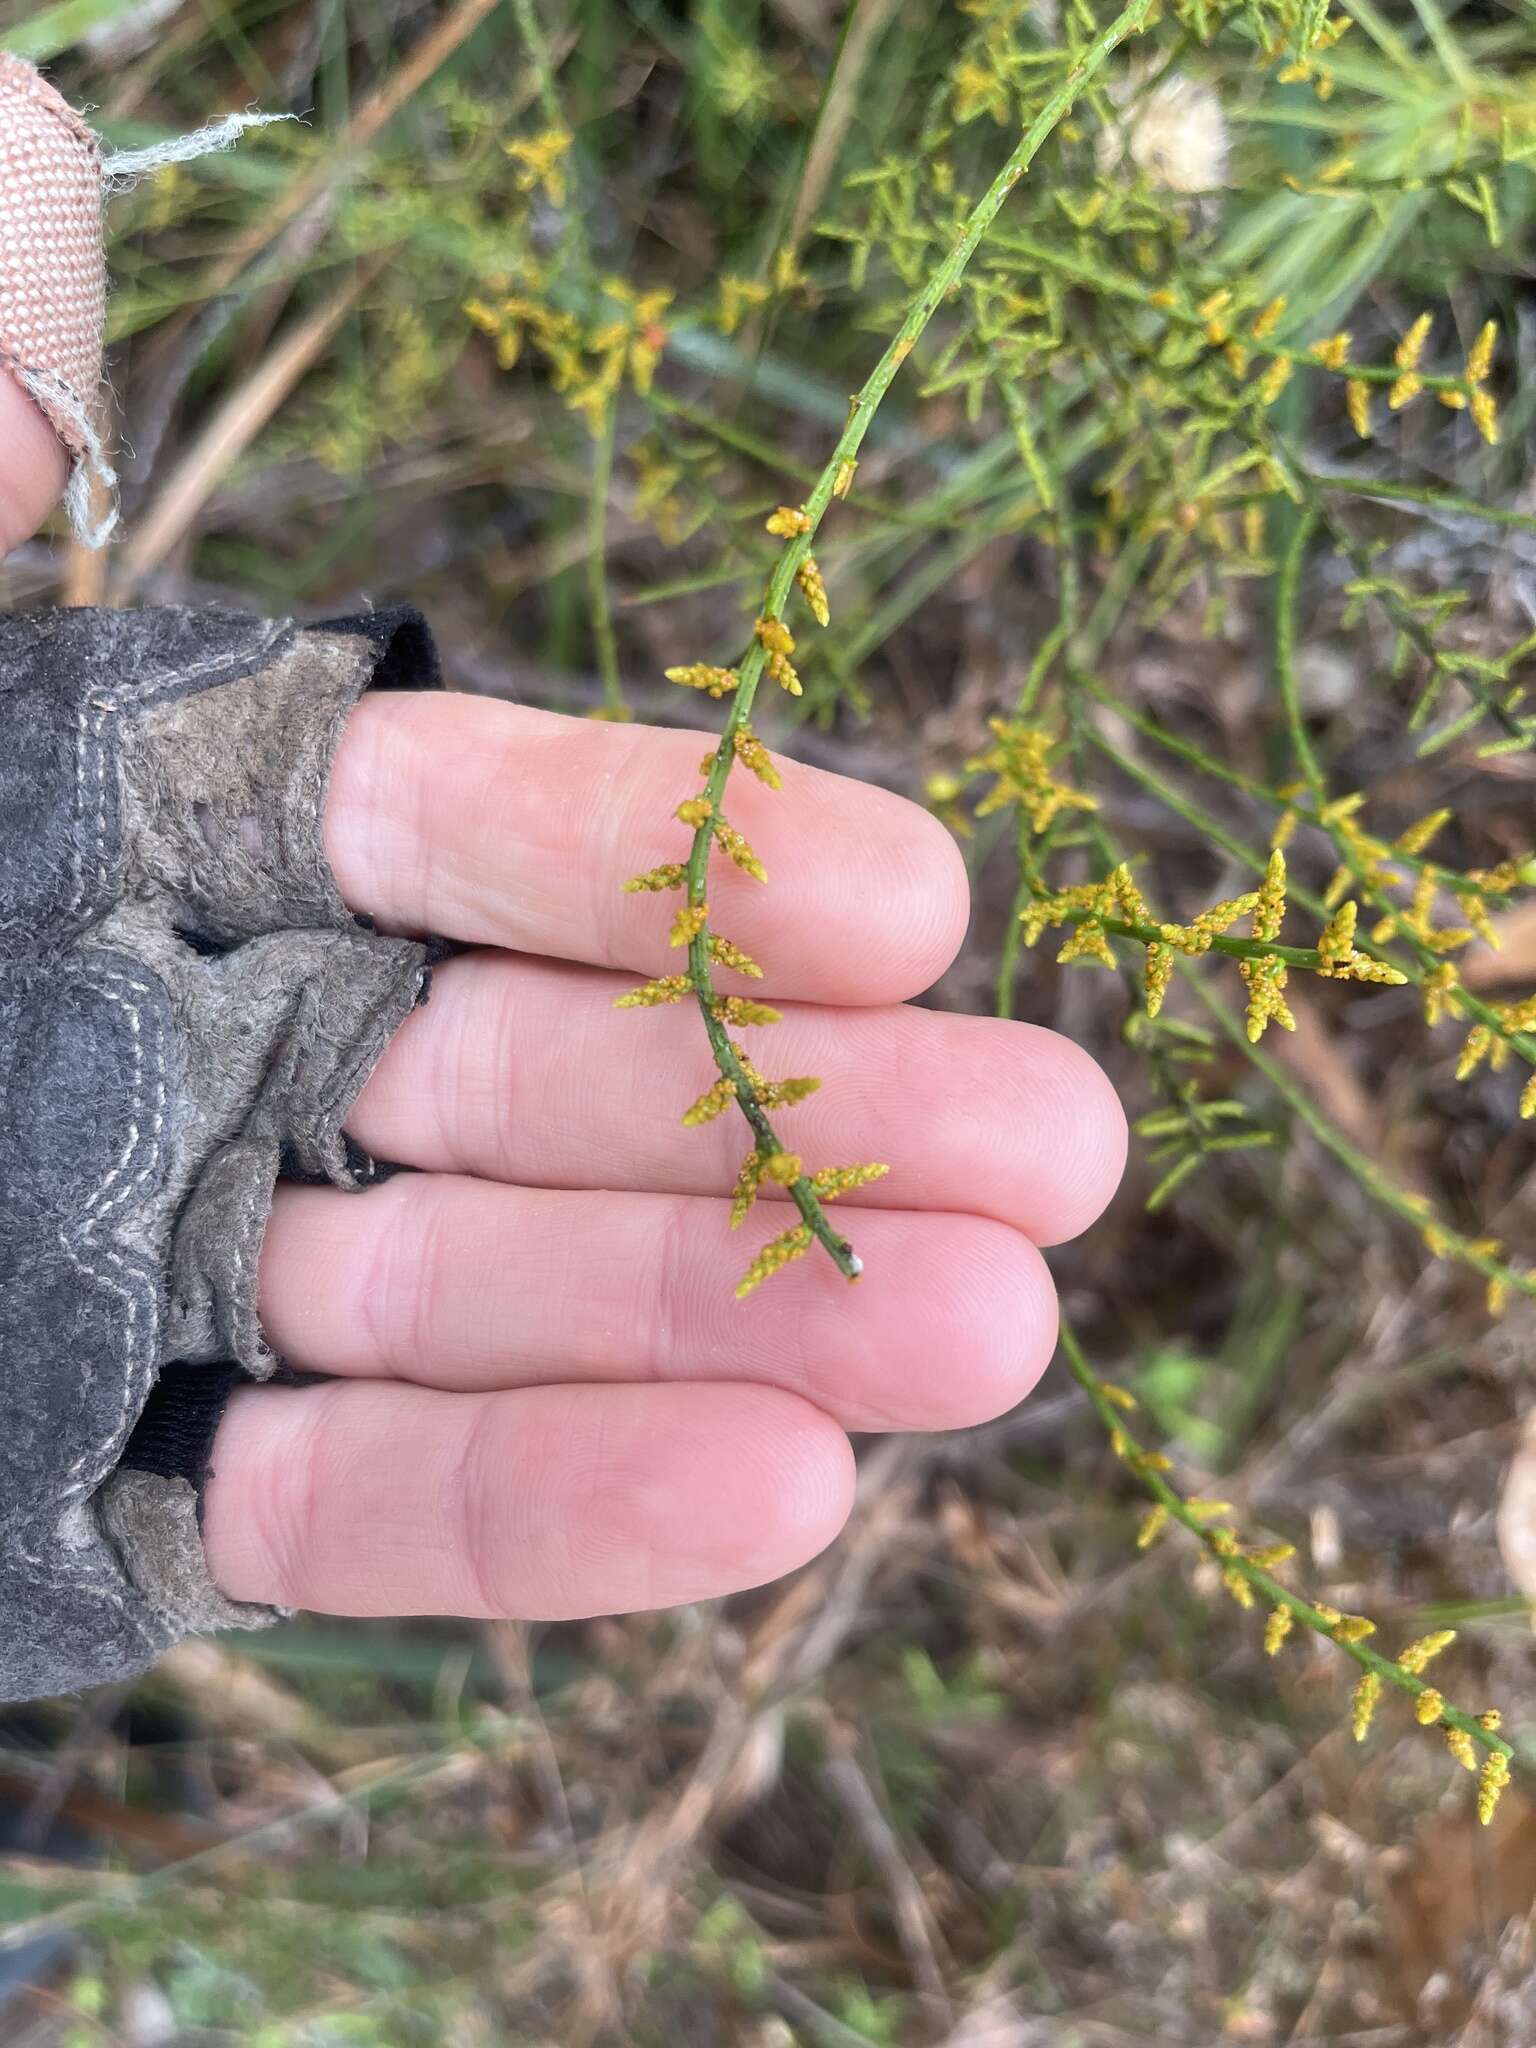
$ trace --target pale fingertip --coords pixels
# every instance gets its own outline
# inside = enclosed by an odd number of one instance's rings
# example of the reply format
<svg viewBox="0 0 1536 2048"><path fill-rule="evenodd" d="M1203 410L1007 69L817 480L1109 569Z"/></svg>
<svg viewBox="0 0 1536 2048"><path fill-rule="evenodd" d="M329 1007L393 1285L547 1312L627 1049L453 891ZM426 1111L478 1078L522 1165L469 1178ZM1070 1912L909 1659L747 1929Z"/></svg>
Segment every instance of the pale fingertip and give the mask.
<svg viewBox="0 0 1536 2048"><path fill-rule="evenodd" d="M1055 1102L1054 1127L1062 1134L1048 1201L1030 1235L1040 1247L1065 1243L1086 1231L1107 1209L1122 1182L1128 1153L1129 1131L1125 1110L1116 1089L1098 1061L1078 1044L1056 1032L1040 1031L1033 1048L1037 1066L1032 1092Z"/></svg>
<svg viewBox="0 0 1536 2048"><path fill-rule="evenodd" d="M63 492L68 474L69 458L55 430L34 402L9 372L0 367L0 558L38 530Z"/></svg>

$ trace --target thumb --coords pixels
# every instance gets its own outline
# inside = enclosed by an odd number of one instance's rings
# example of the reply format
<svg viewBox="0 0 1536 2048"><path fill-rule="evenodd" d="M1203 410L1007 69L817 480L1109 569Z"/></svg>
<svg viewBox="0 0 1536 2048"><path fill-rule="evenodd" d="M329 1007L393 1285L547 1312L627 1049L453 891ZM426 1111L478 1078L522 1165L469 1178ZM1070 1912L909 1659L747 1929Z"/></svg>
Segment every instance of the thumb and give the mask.
<svg viewBox="0 0 1536 2048"><path fill-rule="evenodd" d="M100 384L105 278L102 239L102 176L98 146L90 130L31 65L0 52L0 556L40 526L65 484L70 458L101 457L93 426Z"/></svg>
<svg viewBox="0 0 1536 2048"><path fill-rule="evenodd" d="M61 438L35 402L10 375L0 372L0 558L37 530L63 492L68 472L68 454Z"/></svg>

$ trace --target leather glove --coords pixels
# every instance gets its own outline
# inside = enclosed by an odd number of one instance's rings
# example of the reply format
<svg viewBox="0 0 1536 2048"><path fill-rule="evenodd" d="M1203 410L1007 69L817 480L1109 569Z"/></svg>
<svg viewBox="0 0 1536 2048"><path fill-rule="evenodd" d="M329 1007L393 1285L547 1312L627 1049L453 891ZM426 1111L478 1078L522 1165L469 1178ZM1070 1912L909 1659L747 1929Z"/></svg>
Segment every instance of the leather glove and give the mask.
<svg viewBox="0 0 1536 2048"><path fill-rule="evenodd" d="M0 1139L6 1190L0 1210L0 1701L36 1697L137 1673L187 1630L264 1624L272 1613L223 1599L206 1572L197 1518L215 1427L233 1385L276 1368L256 1317L257 1260L279 1173L359 1188L377 1171L342 1134L343 1119L391 1034L428 989L430 947L380 935L345 909L324 855L323 812L330 767L350 706L365 688L436 686L437 664L424 624L408 611L363 616L306 628L215 609L63 610L0 618Z"/></svg>

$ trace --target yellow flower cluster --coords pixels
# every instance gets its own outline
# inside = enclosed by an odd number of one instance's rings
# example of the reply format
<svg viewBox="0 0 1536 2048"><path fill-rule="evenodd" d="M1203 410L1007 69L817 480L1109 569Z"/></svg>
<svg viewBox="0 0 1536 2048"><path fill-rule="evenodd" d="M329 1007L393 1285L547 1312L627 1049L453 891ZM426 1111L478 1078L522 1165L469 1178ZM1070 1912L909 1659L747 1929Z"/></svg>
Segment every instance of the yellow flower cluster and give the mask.
<svg viewBox="0 0 1536 2048"><path fill-rule="evenodd" d="M670 667L664 672L667 680L684 687L699 690L718 700L736 689L740 680L734 669L701 663Z"/></svg>
<svg viewBox="0 0 1536 2048"><path fill-rule="evenodd" d="M830 622L829 601L824 581L814 557L807 555L795 570L796 582L816 622L824 629Z"/></svg>
<svg viewBox="0 0 1536 2048"><path fill-rule="evenodd" d="M732 738L734 755L757 779L773 790L782 789L782 777L766 749L748 725L736 728Z"/></svg>
<svg viewBox="0 0 1536 2048"><path fill-rule="evenodd" d="M1268 946L1278 938L1286 910L1286 868L1282 850L1272 850L1261 889L1212 905L1186 926L1160 921L1151 913L1126 864L1119 864L1103 882L1074 885L1056 893L1038 896L1020 915L1026 944L1035 945L1044 930L1071 922L1075 928L1057 955L1060 965L1082 960L1112 968L1117 964L1108 939L1113 933L1146 945L1145 992L1147 1015L1157 1017L1171 981L1176 954L1200 958L1220 943L1238 920L1251 916L1252 941L1245 949L1231 944L1249 992L1247 1022L1249 1039L1256 1042L1271 1021L1294 1030L1294 1020L1284 998L1289 964ZM1316 962L1303 962L1322 977L1396 985L1407 980L1401 972L1355 949L1356 906L1351 902L1335 912L1318 938Z"/></svg>
<svg viewBox="0 0 1536 2048"><path fill-rule="evenodd" d="M573 137L565 127L553 127L531 138L510 141L503 144L504 151L518 167L514 182L519 192L529 193L541 189L552 206L564 206L567 194L564 160L572 145Z"/></svg>
<svg viewBox="0 0 1536 2048"><path fill-rule="evenodd" d="M794 651L796 643L788 626L778 618L759 617L754 624L755 636L766 651L766 667L768 674L792 696L802 696L803 690L797 671L789 658Z"/></svg>
<svg viewBox="0 0 1536 2048"><path fill-rule="evenodd" d="M669 945L674 948L688 946L703 930L708 922L708 906L705 902L694 905L684 905L675 913L669 937Z"/></svg>
<svg viewBox="0 0 1536 2048"><path fill-rule="evenodd" d="M727 273L719 279L715 325L722 334L728 336L736 332L748 311L765 304L771 295L770 287L766 283Z"/></svg>
<svg viewBox="0 0 1536 2048"><path fill-rule="evenodd" d="M813 1241L813 1235L809 1227L802 1223L769 1241L752 1261L736 1289L737 1299L743 1299L783 1267L802 1256L809 1250Z"/></svg>
<svg viewBox="0 0 1536 2048"><path fill-rule="evenodd" d="M689 863L666 863L632 877L621 885L628 894L690 887L693 897L674 912L670 945L690 948L691 972L649 981L617 998L617 1008L648 1008L674 1003L692 992L706 1015L719 1073L683 1112L682 1123L691 1128L713 1121L737 1103L752 1125L756 1141L741 1165L733 1195L731 1221L734 1228L747 1218L765 1181L788 1188L801 1212L801 1222L772 1240L754 1259L736 1289L740 1299L809 1249L820 1233L849 1277L857 1277L859 1266L847 1244L830 1236L820 1214L822 1205L883 1176L888 1168L876 1162L806 1172L801 1156L780 1146L765 1121L768 1112L800 1103L821 1086L815 1075L767 1080L742 1047L724 1034L733 1029L776 1024L782 1014L770 1005L742 995L717 993L709 972L713 965L760 981L764 971L748 952L709 926L709 905L701 896L709 851L715 847L752 878L766 882L766 869L745 837L721 814L709 790L720 788L721 751L705 756L699 767L706 787L678 804L674 815L696 834ZM782 786L776 766L751 729L734 714L728 725L728 761L741 761L769 788ZM738 682L737 672L700 664L667 672L672 680L722 696ZM783 622L763 617L756 630L770 660L786 657L794 642Z"/></svg>
<svg viewBox="0 0 1536 2048"><path fill-rule="evenodd" d="M1295 1030L1295 1020L1283 997L1288 978L1287 964L1272 951L1256 958L1240 959L1238 968L1248 989L1247 1035L1251 1043L1258 1041L1271 1021L1288 1030ZM1252 938L1265 943L1278 939L1286 911L1286 866L1282 849L1273 849L1252 915Z"/></svg>
<svg viewBox="0 0 1536 2048"><path fill-rule="evenodd" d="M1472 1026L1463 1045L1456 1069L1456 1079L1465 1080L1486 1062L1491 1071L1501 1071L1507 1063L1512 1049L1508 1039L1488 1024L1478 1022ZM1501 1001L1490 1005L1507 1032L1526 1032L1536 1030L1536 994L1517 1001ZM1536 1116L1536 1073L1532 1074L1522 1092L1518 1110L1523 1119Z"/></svg>
<svg viewBox="0 0 1536 2048"><path fill-rule="evenodd" d="M492 338L501 368L514 368L526 342L536 347L548 366L553 387L564 396L568 408L581 414L594 436L600 432L626 376L639 394L647 395L668 336L661 319L673 296L669 290L637 291L620 278L606 279L600 290L618 310L613 316L588 326L575 315L548 302L543 274L530 265L523 271L527 289L496 300L472 299L463 308L471 323Z"/></svg>
<svg viewBox="0 0 1536 2048"><path fill-rule="evenodd" d="M1059 742L1047 728L1021 721L995 718L988 720L995 744L965 764L968 772L990 774L997 779L975 808L978 818L1014 803L1021 805L1036 835L1044 833L1062 812L1097 810L1096 800L1059 781L1051 770L1050 759Z"/></svg>
<svg viewBox="0 0 1536 2048"><path fill-rule="evenodd" d="M1358 950L1353 944L1359 907L1351 898L1338 907L1319 936L1317 947L1324 963L1316 970L1322 978L1347 979L1384 985L1404 985L1408 977L1389 964Z"/></svg>

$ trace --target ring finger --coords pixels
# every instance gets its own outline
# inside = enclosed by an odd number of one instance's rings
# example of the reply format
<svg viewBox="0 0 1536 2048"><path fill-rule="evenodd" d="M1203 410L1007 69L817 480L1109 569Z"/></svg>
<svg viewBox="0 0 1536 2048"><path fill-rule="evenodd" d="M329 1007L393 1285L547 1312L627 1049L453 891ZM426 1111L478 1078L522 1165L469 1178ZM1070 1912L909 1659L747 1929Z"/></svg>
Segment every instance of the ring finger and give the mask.
<svg viewBox="0 0 1536 2048"><path fill-rule="evenodd" d="M298 1186L281 1191L262 1255L260 1308L268 1338L291 1365L350 1377L400 1380L465 1393L562 1382L735 1381L766 1383L805 1396L851 1430L928 1430L975 1425L1015 1405L1032 1387L1055 1345L1053 1286L1040 1255L1020 1233L982 1217L885 1211L862 1217L859 1236L870 1284L852 1288L823 1260L800 1260L745 1306L732 1293L752 1248L729 1234L724 1201L668 1195L555 1192L493 1185L446 1175L403 1175L361 1196Z"/></svg>

